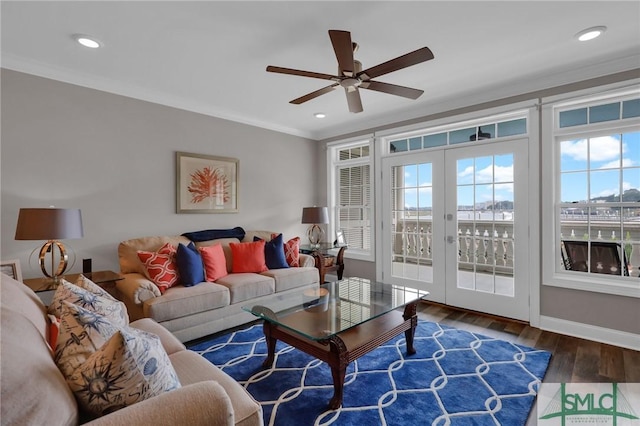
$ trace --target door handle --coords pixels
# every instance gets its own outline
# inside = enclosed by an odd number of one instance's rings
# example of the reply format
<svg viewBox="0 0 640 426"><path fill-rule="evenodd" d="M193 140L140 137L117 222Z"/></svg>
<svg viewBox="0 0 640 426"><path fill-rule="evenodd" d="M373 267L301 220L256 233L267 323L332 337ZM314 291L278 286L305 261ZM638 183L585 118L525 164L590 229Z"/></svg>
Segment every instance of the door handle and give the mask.
<svg viewBox="0 0 640 426"><path fill-rule="evenodd" d="M447 243L451 244L455 242L455 238L452 236L447 236L446 241Z"/></svg>

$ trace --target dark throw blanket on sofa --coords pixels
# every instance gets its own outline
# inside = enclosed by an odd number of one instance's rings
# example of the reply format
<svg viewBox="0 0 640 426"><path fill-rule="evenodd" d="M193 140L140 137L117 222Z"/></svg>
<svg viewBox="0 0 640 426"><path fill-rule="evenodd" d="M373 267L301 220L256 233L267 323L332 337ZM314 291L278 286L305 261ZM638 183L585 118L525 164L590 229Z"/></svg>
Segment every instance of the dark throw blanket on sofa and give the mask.
<svg viewBox="0 0 640 426"><path fill-rule="evenodd" d="M236 227L232 229L214 229L183 233L182 236L186 237L194 242L199 242L223 238L236 238L240 240L244 239L245 235L245 230L241 227Z"/></svg>

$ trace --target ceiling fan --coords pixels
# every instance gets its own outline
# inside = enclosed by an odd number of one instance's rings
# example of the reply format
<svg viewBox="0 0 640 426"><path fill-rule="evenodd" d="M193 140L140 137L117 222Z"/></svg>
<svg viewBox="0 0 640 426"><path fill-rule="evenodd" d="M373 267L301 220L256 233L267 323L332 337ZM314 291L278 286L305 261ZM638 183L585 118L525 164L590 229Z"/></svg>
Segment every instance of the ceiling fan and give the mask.
<svg viewBox="0 0 640 426"><path fill-rule="evenodd" d="M328 30L338 64L338 75L333 75L272 66L267 66L266 71L275 73L288 74L334 81L333 84L290 101L293 104L301 104L324 94L328 93L341 86L345 89L349 110L353 113L358 113L363 111L359 88L377 91L412 99L416 99L423 94L422 90L371 80L377 77L433 59L434 55L429 48L424 47L362 71L362 64L354 58L353 54L359 46L352 42L350 32L339 30Z"/></svg>

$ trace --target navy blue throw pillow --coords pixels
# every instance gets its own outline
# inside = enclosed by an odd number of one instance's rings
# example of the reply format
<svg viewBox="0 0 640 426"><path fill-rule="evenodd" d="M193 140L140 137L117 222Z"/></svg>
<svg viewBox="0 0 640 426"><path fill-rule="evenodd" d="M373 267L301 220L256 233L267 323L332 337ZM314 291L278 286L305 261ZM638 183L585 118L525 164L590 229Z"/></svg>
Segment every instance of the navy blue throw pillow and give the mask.
<svg viewBox="0 0 640 426"><path fill-rule="evenodd" d="M269 241L265 243L265 260L266 264L269 269L280 269L289 267L284 252L284 248L283 235L279 234L278 236ZM254 236L254 242L262 239Z"/></svg>
<svg viewBox="0 0 640 426"><path fill-rule="evenodd" d="M205 281L204 268L202 258L198 250L192 241L187 247L183 244L179 244L176 255L176 262L180 280L184 286L193 286L202 282Z"/></svg>

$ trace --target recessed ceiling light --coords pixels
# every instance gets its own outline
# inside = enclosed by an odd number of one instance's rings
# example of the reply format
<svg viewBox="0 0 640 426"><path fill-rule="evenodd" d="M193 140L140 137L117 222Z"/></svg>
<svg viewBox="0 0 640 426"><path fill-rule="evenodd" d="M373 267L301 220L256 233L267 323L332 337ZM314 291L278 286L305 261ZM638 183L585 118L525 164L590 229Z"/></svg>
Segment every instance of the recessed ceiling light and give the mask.
<svg viewBox="0 0 640 426"><path fill-rule="evenodd" d="M94 49L97 48L101 47L101 43L95 39L89 36L80 34L75 34L73 37L78 43L86 47Z"/></svg>
<svg viewBox="0 0 640 426"><path fill-rule="evenodd" d="M319 119L327 117L326 116L326 114L319 112L314 114L314 117Z"/></svg>
<svg viewBox="0 0 640 426"><path fill-rule="evenodd" d="M607 28L604 26L595 26L597 27L592 27L579 32L574 36L580 41L586 41L594 39L598 37L605 32Z"/></svg>

